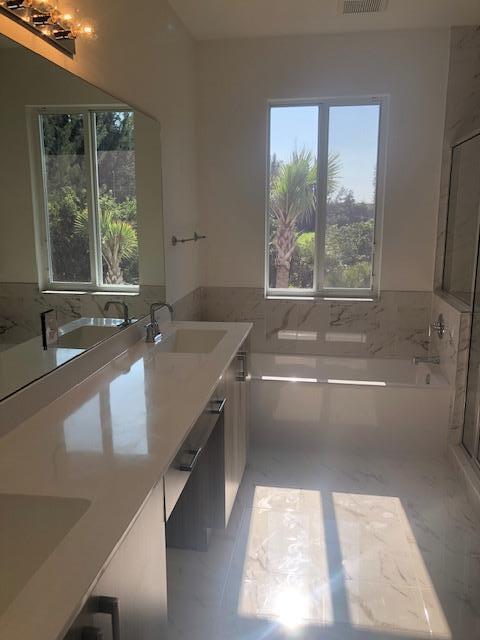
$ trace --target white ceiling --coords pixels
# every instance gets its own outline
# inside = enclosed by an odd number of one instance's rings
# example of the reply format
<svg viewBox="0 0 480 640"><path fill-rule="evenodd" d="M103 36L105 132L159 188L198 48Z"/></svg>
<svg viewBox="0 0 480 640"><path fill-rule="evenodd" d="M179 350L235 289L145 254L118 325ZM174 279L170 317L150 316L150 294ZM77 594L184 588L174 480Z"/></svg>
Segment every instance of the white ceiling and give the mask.
<svg viewBox="0 0 480 640"><path fill-rule="evenodd" d="M195 38L202 39L246 37L363 31L382 29L398 29L440 27L462 25L480 24L480 0L389 0L387 11L377 14L346 16L340 14L337 0L169 0L172 6Z"/></svg>

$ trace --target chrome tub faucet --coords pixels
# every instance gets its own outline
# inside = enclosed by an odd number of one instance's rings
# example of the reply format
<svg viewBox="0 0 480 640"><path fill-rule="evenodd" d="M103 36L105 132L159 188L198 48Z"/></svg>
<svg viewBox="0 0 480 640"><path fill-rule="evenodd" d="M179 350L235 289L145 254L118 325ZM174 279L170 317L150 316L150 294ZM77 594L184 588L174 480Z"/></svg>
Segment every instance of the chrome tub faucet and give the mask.
<svg viewBox="0 0 480 640"><path fill-rule="evenodd" d="M434 321L431 325L431 329L432 329L436 332L439 339L443 339L446 329L446 325L444 320L444 316L441 312L438 316L437 320Z"/></svg>

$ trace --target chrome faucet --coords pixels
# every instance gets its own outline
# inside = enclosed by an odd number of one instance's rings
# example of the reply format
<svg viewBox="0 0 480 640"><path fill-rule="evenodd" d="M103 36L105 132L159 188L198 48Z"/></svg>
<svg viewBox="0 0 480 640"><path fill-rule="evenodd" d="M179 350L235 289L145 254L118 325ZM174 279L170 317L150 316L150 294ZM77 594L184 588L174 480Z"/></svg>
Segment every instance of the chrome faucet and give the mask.
<svg viewBox="0 0 480 640"><path fill-rule="evenodd" d="M440 363L440 357L438 356L417 356L413 358L413 363L416 365L421 363L439 365Z"/></svg>
<svg viewBox="0 0 480 640"><path fill-rule="evenodd" d="M126 303L122 301L107 301L104 307L104 311L107 312L112 305L114 305L118 307L122 307L123 311L123 323L120 324L119 327L126 327L132 324L132 320L129 317L128 307Z"/></svg>
<svg viewBox="0 0 480 640"><path fill-rule="evenodd" d="M173 306L165 302L158 302L156 303L151 304L150 309L150 316L151 322L155 322L155 315L154 317L155 311L156 311L162 308L166 308L169 310L171 322L174 318L174 310Z"/></svg>
<svg viewBox="0 0 480 640"><path fill-rule="evenodd" d="M155 312L161 308L165 308L169 309L171 321L173 321L174 315L174 307L165 302L160 302L156 303L152 303L150 307L150 323L146 325L146 342L153 343L157 337L162 335L157 321L155 318Z"/></svg>
<svg viewBox="0 0 480 640"><path fill-rule="evenodd" d="M446 329L446 325L445 323L443 314L440 313L437 319L431 324L431 328L437 333L439 339L443 339Z"/></svg>

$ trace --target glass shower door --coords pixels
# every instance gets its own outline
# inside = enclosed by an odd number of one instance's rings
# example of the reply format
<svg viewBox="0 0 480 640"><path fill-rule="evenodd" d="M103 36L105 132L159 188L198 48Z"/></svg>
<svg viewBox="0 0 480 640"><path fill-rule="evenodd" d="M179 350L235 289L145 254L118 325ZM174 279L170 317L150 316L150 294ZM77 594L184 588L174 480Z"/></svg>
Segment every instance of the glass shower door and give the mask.
<svg viewBox="0 0 480 640"><path fill-rule="evenodd" d="M463 437L462 441L464 446L470 455L478 459L479 451L478 441L479 435L480 413L480 280L477 268L477 280L475 286L474 301L472 313L471 335L467 383Z"/></svg>
<svg viewBox="0 0 480 640"><path fill-rule="evenodd" d="M480 292L479 235L478 231L480 204L480 135L476 135L453 148L448 215L444 275L444 289L471 307L471 330L464 425L462 442L468 453L479 462L480 414Z"/></svg>

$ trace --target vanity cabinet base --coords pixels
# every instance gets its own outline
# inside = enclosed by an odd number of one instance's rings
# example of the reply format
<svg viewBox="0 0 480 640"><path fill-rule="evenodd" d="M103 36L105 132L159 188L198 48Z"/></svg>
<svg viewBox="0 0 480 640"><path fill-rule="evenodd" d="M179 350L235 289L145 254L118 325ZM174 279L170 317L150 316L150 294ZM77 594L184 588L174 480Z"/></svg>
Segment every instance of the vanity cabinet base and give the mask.
<svg viewBox="0 0 480 640"><path fill-rule="evenodd" d="M169 496L174 495L175 477L179 475L178 467L165 475L166 515L166 526L167 546L200 551L207 550L212 529L226 529L245 470L248 444L249 388L247 369L247 353L241 350L234 359L219 384L209 406L221 403L222 409L215 425L204 444L194 468L175 498L176 503L174 508L170 508ZM197 425L191 433L200 429ZM199 421L201 427L202 417Z"/></svg>
<svg viewBox="0 0 480 640"><path fill-rule="evenodd" d="M223 468L222 495L217 502L214 524L214 528L225 529L228 525L229 520L246 467L248 443L249 391L249 380L247 372L248 367L247 352L242 350L237 355L232 362L226 373L224 382L227 401L225 408L225 419L222 449L223 453L221 464Z"/></svg>
<svg viewBox="0 0 480 640"><path fill-rule="evenodd" d="M104 640L159 640L165 637L167 626L167 598L164 499L163 484L159 483L155 488L140 513L111 559L102 572L86 604L67 634L65 640L92 640L98 638Z"/></svg>

